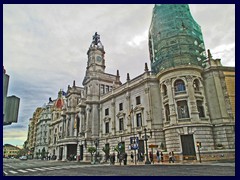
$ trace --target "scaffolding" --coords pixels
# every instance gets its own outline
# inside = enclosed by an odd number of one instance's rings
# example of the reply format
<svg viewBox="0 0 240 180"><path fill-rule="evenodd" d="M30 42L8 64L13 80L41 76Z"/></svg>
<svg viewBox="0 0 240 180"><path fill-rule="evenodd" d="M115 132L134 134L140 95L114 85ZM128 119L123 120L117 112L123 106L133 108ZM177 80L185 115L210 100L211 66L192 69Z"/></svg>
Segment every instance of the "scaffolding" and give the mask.
<svg viewBox="0 0 240 180"><path fill-rule="evenodd" d="M152 72L157 73L165 69L182 65L194 65L204 67L206 63L206 56L205 47L201 30L201 28L195 21L192 16L190 12L189 6L186 4L156 4L153 10L152 19L151 25L149 31L149 47L151 64Z"/></svg>

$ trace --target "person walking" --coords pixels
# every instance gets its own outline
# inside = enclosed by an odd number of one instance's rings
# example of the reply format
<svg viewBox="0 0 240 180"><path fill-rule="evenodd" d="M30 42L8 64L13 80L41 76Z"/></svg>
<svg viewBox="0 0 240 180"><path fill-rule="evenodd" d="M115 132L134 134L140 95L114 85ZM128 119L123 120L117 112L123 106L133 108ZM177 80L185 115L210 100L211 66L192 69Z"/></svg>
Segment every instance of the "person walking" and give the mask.
<svg viewBox="0 0 240 180"><path fill-rule="evenodd" d="M127 156L128 156L126 152L124 155L124 165L127 165Z"/></svg>
<svg viewBox="0 0 240 180"><path fill-rule="evenodd" d="M115 162L115 153L113 153L112 156L112 163L114 166Z"/></svg>
<svg viewBox="0 0 240 180"><path fill-rule="evenodd" d="M154 164L153 159L153 154L150 150L149 154L150 158L150 162Z"/></svg>
<svg viewBox="0 0 240 180"><path fill-rule="evenodd" d="M161 160L162 163L164 159L163 156L163 152L160 152Z"/></svg>
<svg viewBox="0 0 240 180"><path fill-rule="evenodd" d="M169 163L173 162L172 161L172 152L169 152Z"/></svg>
<svg viewBox="0 0 240 180"><path fill-rule="evenodd" d="M160 159L161 159L159 151L157 150L156 154L158 163L160 163Z"/></svg>
<svg viewBox="0 0 240 180"><path fill-rule="evenodd" d="M132 151L131 154L131 162L133 162L134 156Z"/></svg>
<svg viewBox="0 0 240 180"><path fill-rule="evenodd" d="M172 161L174 164L175 160L174 151L171 152L172 157Z"/></svg>

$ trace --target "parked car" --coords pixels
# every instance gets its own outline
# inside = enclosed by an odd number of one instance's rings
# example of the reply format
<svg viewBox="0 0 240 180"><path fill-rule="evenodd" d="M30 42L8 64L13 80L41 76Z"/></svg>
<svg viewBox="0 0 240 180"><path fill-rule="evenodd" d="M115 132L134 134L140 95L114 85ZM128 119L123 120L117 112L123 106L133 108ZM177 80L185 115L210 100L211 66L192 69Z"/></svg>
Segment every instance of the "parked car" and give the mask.
<svg viewBox="0 0 240 180"><path fill-rule="evenodd" d="M27 160L27 156L22 156L18 159L23 160Z"/></svg>

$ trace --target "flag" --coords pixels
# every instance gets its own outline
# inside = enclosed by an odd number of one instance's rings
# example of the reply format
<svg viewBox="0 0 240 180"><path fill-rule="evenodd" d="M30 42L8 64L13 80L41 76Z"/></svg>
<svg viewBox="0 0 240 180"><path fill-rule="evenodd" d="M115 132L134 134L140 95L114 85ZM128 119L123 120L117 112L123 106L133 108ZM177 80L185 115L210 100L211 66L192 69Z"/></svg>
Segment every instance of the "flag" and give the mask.
<svg viewBox="0 0 240 180"><path fill-rule="evenodd" d="M62 95L65 96L67 95L67 93L63 91L62 90Z"/></svg>

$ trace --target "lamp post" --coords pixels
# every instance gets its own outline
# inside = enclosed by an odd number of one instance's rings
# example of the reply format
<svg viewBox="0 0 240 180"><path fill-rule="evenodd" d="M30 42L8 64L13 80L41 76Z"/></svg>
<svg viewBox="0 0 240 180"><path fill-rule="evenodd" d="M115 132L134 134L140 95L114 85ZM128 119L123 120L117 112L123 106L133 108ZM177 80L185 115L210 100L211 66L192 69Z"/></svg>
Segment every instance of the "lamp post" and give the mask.
<svg viewBox="0 0 240 180"><path fill-rule="evenodd" d="M151 164L151 162L149 160L148 155L148 151L147 142L148 140L146 132L147 130L148 129L144 128L145 136L145 140L144 138L146 145L146 159L145 164Z"/></svg>

